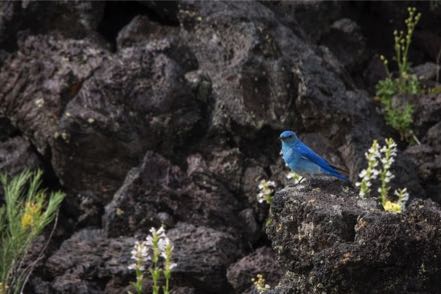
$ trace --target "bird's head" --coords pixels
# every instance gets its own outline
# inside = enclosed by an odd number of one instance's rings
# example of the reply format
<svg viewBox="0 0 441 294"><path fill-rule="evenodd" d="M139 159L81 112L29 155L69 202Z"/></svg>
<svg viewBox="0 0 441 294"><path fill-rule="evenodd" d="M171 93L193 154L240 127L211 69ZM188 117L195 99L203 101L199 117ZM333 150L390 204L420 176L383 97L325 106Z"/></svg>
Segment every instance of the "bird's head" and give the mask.
<svg viewBox="0 0 441 294"><path fill-rule="evenodd" d="M289 144L297 141L298 140L297 136L293 131L287 130L282 132L279 137L282 142L285 143Z"/></svg>

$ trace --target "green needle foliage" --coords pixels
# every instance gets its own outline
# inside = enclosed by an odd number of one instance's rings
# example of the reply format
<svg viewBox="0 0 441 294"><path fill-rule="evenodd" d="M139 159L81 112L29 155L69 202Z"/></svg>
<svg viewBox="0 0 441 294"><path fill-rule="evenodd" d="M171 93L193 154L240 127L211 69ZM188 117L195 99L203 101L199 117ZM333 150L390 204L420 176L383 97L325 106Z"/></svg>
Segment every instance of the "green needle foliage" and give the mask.
<svg viewBox="0 0 441 294"><path fill-rule="evenodd" d="M4 194L4 204L0 208L0 294L22 293L24 286L38 259L34 261L28 261L25 266L24 257L31 247L33 242L42 232L45 227L53 221L57 214L58 209L61 203L64 198L64 194L60 192L51 193L48 198L46 191L41 189L41 181L42 171L32 172L26 171L12 178L5 175L0 175L0 182L2 186Z"/></svg>
<svg viewBox="0 0 441 294"><path fill-rule="evenodd" d="M394 60L396 61L398 69L398 76L394 77L389 70L388 61L382 54L380 57L384 64L387 74L387 78L378 82L376 89L376 94L382 106L385 115L386 123L395 129L400 133L401 139L405 139L409 141L413 139L418 142L411 129L413 121L413 114L414 110L412 105L408 102L397 103L393 101L394 96L401 95L413 95L421 93L421 86L417 77L409 73L410 67L410 63L408 59L409 50L415 28L421 17L421 13L417 13L415 8L410 7L408 10L408 17L405 21L407 32L399 31L394 31L395 53Z"/></svg>

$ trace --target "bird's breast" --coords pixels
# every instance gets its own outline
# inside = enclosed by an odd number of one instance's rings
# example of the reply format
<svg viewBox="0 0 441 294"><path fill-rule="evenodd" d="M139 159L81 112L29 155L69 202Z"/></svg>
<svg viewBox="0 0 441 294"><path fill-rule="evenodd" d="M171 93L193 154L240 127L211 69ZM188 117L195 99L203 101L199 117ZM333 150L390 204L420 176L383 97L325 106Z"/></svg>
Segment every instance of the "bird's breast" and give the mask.
<svg viewBox="0 0 441 294"><path fill-rule="evenodd" d="M297 153L290 147L285 145L283 146L282 147L282 152L281 150L282 156L286 164L289 165L295 164L296 161L297 163L298 157Z"/></svg>

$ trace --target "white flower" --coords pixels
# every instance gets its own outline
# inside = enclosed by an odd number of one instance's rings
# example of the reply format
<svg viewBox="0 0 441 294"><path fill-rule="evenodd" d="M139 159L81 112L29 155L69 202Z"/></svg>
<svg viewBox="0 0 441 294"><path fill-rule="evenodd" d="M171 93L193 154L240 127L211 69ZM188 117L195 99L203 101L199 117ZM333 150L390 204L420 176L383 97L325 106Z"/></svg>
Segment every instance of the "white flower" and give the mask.
<svg viewBox="0 0 441 294"><path fill-rule="evenodd" d="M257 195L257 201L260 203L267 202L269 203L275 190L276 184L274 181L268 181L263 179L263 180L260 181L258 186L259 192Z"/></svg>
<svg viewBox="0 0 441 294"><path fill-rule="evenodd" d="M365 169L361 171L359 175L359 177L364 178L367 174L367 170Z"/></svg>
<svg viewBox="0 0 441 294"><path fill-rule="evenodd" d="M145 241L147 246L149 246L151 248L153 245L153 239L151 235L149 235L146 237L146 241Z"/></svg>
<svg viewBox="0 0 441 294"><path fill-rule="evenodd" d="M172 269L177 267L177 263L171 263L170 266L170 270L172 270Z"/></svg>
<svg viewBox="0 0 441 294"><path fill-rule="evenodd" d="M166 235L165 237L160 239L158 242L158 247L161 253L161 257L162 255L165 259L166 257L166 248L169 246L171 246L172 251L173 249L173 247L171 243L169 238Z"/></svg>
<svg viewBox="0 0 441 294"><path fill-rule="evenodd" d="M137 269L143 271L144 269L144 263L145 263L149 260L150 256L149 255L147 243L145 242L136 241L133 248L131 252L131 259L135 261L136 262L128 266L128 269L133 270L133 269Z"/></svg>

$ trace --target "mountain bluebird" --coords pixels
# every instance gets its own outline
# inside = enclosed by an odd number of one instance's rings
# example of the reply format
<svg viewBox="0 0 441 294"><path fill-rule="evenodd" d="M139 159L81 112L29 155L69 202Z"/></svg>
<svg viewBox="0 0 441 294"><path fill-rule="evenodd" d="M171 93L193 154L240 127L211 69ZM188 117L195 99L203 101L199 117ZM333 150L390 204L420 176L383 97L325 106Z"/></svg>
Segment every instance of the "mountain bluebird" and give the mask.
<svg viewBox="0 0 441 294"><path fill-rule="evenodd" d="M301 176L326 175L333 176L341 180L346 181L347 177L338 172L335 168L324 159L319 156L300 140L293 131L285 131L280 134L280 138L282 145L281 154L287 166L293 171Z"/></svg>

